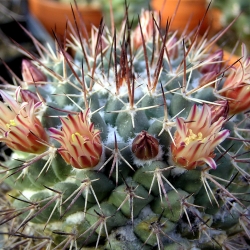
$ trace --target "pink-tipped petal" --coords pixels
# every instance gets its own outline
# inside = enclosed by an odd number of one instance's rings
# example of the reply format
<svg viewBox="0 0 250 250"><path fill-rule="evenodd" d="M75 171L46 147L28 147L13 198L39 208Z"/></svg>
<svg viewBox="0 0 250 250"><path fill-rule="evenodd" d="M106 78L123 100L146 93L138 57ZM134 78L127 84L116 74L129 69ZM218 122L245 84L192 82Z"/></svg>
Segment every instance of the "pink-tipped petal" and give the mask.
<svg viewBox="0 0 250 250"><path fill-rule="evenodd" d="M205 158L201 158L200 161L202 161L206 163L211 169L216 169L217 167L217 165L213 158L209 157Z"/></svg>

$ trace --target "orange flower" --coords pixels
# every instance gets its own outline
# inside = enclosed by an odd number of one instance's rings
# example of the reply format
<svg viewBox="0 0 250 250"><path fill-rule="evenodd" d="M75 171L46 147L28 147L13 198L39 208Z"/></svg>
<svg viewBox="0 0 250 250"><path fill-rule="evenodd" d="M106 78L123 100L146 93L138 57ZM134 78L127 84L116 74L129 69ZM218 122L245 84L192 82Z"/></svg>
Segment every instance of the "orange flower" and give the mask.
<svg viewBox="0 0 250 250"><path fill-rule="evenodd" d="M218 120L211 123L212 118L211 111L208 105L204 104L201 109L202 110L198 109L197 105L193 106L186 121L182 118L177 118L176 123L177 129L174 135L174 141L171 145L171 149L172 157L173 161L178 165L188 170L194 169L198 166L200 166L206 163L213 169L216 169L216 164L213 159L215 155L214 152L215 147L218 145L229 136L229 130L224 130L220 131L225 119L224 117L220 117Z"/></svg>
<svg viewBox="0 0 250 250"><path fill-rule="evenodd" d="M60 142L61 146L58 151L66 162L74 167L79 169L92 168L96 166L99 162L101 158L102 152L102 147L100 135L100 131L94 129L94 125L88 121L88 110L84 112L81 112L77 115L71 115L69 114L67 118L61 118L62 126L61 130L50 128L50 132L52 132L51 137Z"/></svg>
<svg viewBox="0 0 250 250"><path fill-rule="evenodd" d="M235 67L230 68L230 72L224 83L223 88L220 94L224 96L228 99L229 103L229 113L232 114L236 114L250 109L250 59L247 55L247 50L245 45L243 43L242 48L242 57L241 64L239 64Z"/></svg>
<svg viewBox="0 0 250 250"><path fill-rule="evenodd" d="M30 153L39 154L46 151L47 147L40 142L48 142L48 136L41 123L36 116L36 112L42 104L40 101L35 103L33 99L29 102L24 102L20 104L16 102L13 98L7 95L4 91L0 90L0 93L5 103L0 102L0 126L2 134L0 141L6 143L6 145L12 149Z"/></svg>

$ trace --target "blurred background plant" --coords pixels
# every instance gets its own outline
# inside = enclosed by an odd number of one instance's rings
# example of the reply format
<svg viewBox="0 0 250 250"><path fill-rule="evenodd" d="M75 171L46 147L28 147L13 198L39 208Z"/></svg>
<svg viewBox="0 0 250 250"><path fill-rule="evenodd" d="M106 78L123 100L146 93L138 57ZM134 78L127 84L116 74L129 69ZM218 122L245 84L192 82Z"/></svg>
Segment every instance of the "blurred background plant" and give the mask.
<svg viewBox="0 0 250 250"><path fill-rule="evenodd" d="M249 25L250 17L250 2L246 0L213 0L207 15L212 21L212 33L215 33L225 27L240 14L238 20L234 23L225 36L223 36L223 40L219 40L218 45L229 51L232 51L237 42L244 42L249 50L250 46L249 37L250 39L250 29ZM16 30L12 33L17 35L18 39L15 39L16 41L24 37L17 33L18 29L10 29L6 23L13 23L13 18L23 24L23 22L27 22L27 16L30 10L33 16L35 16L32 10L32 8L28 9L32 2L36 1L42 3L48 2L57 3L74 3L74 0L0 0L0 21L1 25L0 32L0 42L1 46L0 53L0 57L5 60L5 58L10 58L9 53L17 53L16 50L10 49L10 46L6 47L2 44L6 44L6 40L2 34L3 26L7 27L5 30L10 31ZM93 24L97 25L101 19L102 14L105 22L109 27L110 23L110 5L112 5L114 24L121 24L123 18L125 1L123 0L76 0L78 5L89 3L90 6L98 6L101 14L97 18L98 20ZM126 0L129 7L129 20L135 24L142 9L146 9L155 8L155 2L164 3L164 0ZM34 17L38 19L47 30L46 30L52 37L52 27L55 28L55 21L50 28L45 26L40 17ZM64 28L69 14L62 15L63 19ZM189 0L191 8L197 6L197 1L196 3ZM240 55L240 46L238 46L235 52L236 54ZM185 4L186 0L181 0L179 8ZM173 0L166 1L166 6L172 4ZM45 19L51 19L52 15L47 14ZM211 1L207 0L207 6ZM57 24L57 32L59 28L59 24ZM69 12L70 14L71 9L69 4ZM178 4L178 0L176 0L176 5ZM188 10L188 12L192 13L192 11ZM203 15L204 10L201 10ZM171 19L171 16L166 17ZM45 41L49 39L46 37ZM197 0L201 2L203 0Z"/></svg>
<svg viewBox="0 0 250 250"><path fill-rule="evenodd" d="M100 5L105 19L105 23L108 23L110 19L110 3L112 3L112 7L114 16L114 22L117 24L121 23L124 16L124 9L125 1L123 0L111 0L113 1L107 0L76 0L77 5L78 4L98 4ZM131 14L130 16L131 20L138 17L138 16L141 12L142 9L147 9L149 8L150 0L128 0L126 1L129 7L129 10ZM52 0L50 1L55 1L63 3L71 3L74 1L70 0Z"/></svg>
<svg viewBox="0 0 250 250"><path fill-rule="evenodd" d="M214 10L218 10L220 13L219 24L222 28L227 26L231 22L238 16L239 16L236 22L232 26L227 33L223 38L222 44L227 48L231 49L237 44L238 40L240 45L244 41L249 51L250 47L250 0L215 0L211 3ZM236 54L240 54L240 47L239 45L235 52Z"/></svg>
<svg viewBox="0 0 250 250"><path fill-rule="evenodd" d="M32 52L36 51L35 47L30 38L24 31L20 26L22 26L32 33L34 37L44 44L45 42L47 43L54 44L52 39L49 35L45 29L38 20L29 14L27 0L1 0L0 3L0 83L3 83L5 81L10 81L10 75L5 65L6 64L17 76L21 77L20 70L22 60L25 56L19 51L18 46L14 46L13 40L18 44L25 48L28 51Z"/></svg>
<svg viewBox="0 0 250 250"><path fill-rule="evenodd" d="M135 26L136 22L137 18L138 20L138 15L140 14L142 9L149 9L150 7L150 0L127 0L127 3L129 7L129 11L130 15L129 14L130 21L136 20L133 22ZM125 1L123 0L112 0L112 6L114 18L114 21L116 24L121 23L124 17L124 11ZM108 22L110 19L110 1L104 0L100 0L102 8L104 14L105 22Z"/></svg>
<svg viewBox="0 0 250 250"><path fill-rule="evenodd" d="M0 51L0 58L9 60L8 59L8 58L15 57L18 53L18 51L12 47L10 45L6 36L10 36L10 27L13 22L13 18L20 22L24 22L25 18L23 14L23 10L21 6L21 0L17 0L13 1L9 0L3 0L1 1L0 2Z"/></svg>
<svg viewBox="0 0 250 250"><path fill-rule="evenodd" d="M76 3L81 3L90 4L94 2L99 2L95 0L76 0ZM64 3L72 3L72 0L52 0L52 1Z"/></svg>

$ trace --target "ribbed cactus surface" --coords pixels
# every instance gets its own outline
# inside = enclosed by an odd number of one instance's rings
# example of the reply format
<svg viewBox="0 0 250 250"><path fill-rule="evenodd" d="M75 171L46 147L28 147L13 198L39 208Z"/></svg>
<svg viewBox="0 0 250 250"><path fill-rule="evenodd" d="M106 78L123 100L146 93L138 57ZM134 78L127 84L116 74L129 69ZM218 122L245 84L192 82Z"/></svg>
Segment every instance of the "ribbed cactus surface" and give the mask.
<svg viewBox="0 0 250 250"><path fill-rule="evenodd" d="M39 56L23 51L30 58L22 62L22 80L13 75L15 85L7 84L1 85L0 124L2 134L0 140L13 150L10 158L1 163L1 180L9 185L12 189L1 197L0 223L5 240L4 249L140 249L249 249L250 226L249 201L249 114L249 58L243 44L241 62L232 66L223 61L223 50L214 51L210 39L198 37L195 31L191 34L169 33L167 23L165 30L160 30L160 19L157 13L143 10L134 31L127 17L119 30L107 28L102 22L99 28L93 28L89 38L82 37L82 26L71 28L71 39L65 43L58 40L55 34L56 47L54 51L49 47L43 46L33 38Z"/></svg>

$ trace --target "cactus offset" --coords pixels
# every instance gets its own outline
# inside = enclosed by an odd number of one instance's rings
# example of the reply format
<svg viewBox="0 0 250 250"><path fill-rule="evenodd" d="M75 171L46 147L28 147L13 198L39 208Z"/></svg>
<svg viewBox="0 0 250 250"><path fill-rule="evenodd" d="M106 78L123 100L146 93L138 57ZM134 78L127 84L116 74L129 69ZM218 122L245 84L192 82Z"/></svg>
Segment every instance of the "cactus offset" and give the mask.
<svg viewBox="0 0 250 250"><path fill-rule="evenodd" d="M14 76L17 87L7 84L2 86L1 94L2 98L0 120L2 135L0 140L13 149L12 157L1 163L1 179L13 189L2 196L0 221L5 240L4 248L9 249L15 245L21 249L153 249L246 249L250 239L249 188L249 147L248 94L249 74L248 59L244 45L241 67L229 69L222 61L223 52L210 50L213 42L204 37L198 41L197 33L182 35L168 32L168 23L164 32L160 30L158 13L144 11L135 30L130 30L130 23L126 20L119 30L110 31L102 22L99 29L93 27L90 39L82 37L80 27L71 30L72 35L66 46L56 39L57 49L46 48L33 39L41 56L37 57L24 50L30 61L23 61L23 79ZM66 52L67 48L71 48L73 57ZM239 99L233 93L239 93Z"/></svg>

